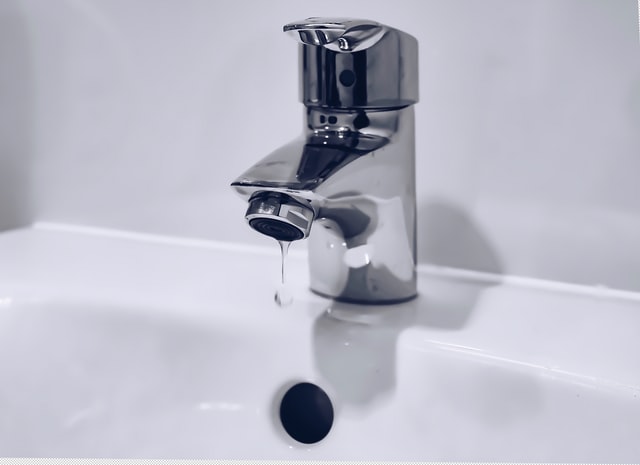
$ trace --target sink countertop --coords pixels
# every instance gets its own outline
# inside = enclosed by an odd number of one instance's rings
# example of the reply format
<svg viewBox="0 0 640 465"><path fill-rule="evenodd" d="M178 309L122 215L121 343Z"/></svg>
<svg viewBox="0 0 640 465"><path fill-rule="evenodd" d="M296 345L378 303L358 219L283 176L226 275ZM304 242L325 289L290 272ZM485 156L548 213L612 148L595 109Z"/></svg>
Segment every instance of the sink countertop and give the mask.
<svg viewBox="0 0 640 465"><path fill-rule="evenodd" d="M307 323L331 306L332 302L309 292L305 253L297 253L293 244L287 262L288 285L294 294L295 302L290 307L278 308L272 299L280 277L279 250L275 241L272 249L196 240L184 240L139 234L113 233L86 228L46 226L0 233L0 299L87 299L139 304L140 311L172 312L174 304L180 306L182 315L214 323L220 319L260 329L277 318L279 325L294 325ZM640 390L640 294L551 283L496 276L492 277L429 267L418 267L419 298L411 302L394 306L371 307L373 312L389 313L394 307L402 313L393 324L404 324L412 339L420 338L469 350L481 351L496 357L504 357L561 372L568 372ZM217 301L234 303L223 308L211 304ZM401 322L411 318L410 325Z"/></svg>

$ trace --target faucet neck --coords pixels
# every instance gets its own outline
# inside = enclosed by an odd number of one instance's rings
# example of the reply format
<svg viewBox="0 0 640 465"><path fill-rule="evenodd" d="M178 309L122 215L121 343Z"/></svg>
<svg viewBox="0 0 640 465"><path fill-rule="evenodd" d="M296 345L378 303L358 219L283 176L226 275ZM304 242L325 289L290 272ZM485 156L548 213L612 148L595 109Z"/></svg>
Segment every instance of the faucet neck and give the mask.
<svg viewBox="0 0 640 465"><path fill-rule="evenodd" d="M403 116L403 111L406 107L378 109L346 109L327 107L306 106L306 128L307 134L330 134L343 135L354 134L366 136L375 136L389 139L393 137L400 125L400 120Z"/></svg>

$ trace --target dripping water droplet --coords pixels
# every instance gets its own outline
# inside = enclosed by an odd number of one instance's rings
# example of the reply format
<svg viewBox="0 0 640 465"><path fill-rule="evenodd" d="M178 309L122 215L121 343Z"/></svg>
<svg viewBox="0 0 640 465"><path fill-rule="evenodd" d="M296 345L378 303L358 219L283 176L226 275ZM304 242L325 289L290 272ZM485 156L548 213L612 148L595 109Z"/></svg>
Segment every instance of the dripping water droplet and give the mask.
<svg viewBox="0 0 640 465"><path fill-rule="evenodd" d="M293 296L286 284L286 260L291 241L278 241L280 246L281 254L281 282L276 291L274 298L275 302L281 307L289 306L293 301Z"/></svg>

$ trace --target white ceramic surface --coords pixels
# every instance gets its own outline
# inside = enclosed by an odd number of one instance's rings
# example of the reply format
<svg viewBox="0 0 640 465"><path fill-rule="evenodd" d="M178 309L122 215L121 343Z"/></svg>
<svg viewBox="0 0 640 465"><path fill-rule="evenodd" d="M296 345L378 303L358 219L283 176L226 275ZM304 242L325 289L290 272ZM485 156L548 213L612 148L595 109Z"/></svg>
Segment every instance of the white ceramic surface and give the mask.
<svg viewBox="0 0 640 465"><path fill-rule="evenodd" d="M640 457L640 298L635 295L494 277L484 280L431 268L419 272L419 299L392 307L361 307L336 304L307 292L305 254L293 250L288 265L294 304L280 309L272 300L280 272L276 245L269 249L101 232L50 225L0 234L0 456L195 458L456 460L570 462L636 462ZM301 380L316 382L334 401L335 423L329 435L319 444L304 447L286 436L277 417L278 402L286 386Z"/></svg>

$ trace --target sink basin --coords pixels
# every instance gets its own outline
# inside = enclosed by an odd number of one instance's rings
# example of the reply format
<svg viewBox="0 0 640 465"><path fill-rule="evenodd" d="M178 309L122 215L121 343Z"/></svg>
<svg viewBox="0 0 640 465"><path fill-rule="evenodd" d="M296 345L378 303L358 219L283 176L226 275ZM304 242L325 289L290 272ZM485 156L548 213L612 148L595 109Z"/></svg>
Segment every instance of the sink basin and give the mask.
<svg viewBox="0 0 640 465"><path fill-rule="evenodd" d="M401 305L370 307L335 303L308 292L305 255L292 249L287 266L293 304L278 307L272 298L279 278L278 248L266 249L50 224L0 234L0 371L5 381L0 386L0 457L64 457L257 459L593 462L638 462L640 453L640 297L626 293L424 267L419 271L419 299ZM291 437L284 426L281 402L289 388L303 382L319 386L332 402L331 430L317 443L303 443ZM295 407L302 412L313 411L315 396Z"/></svg>

